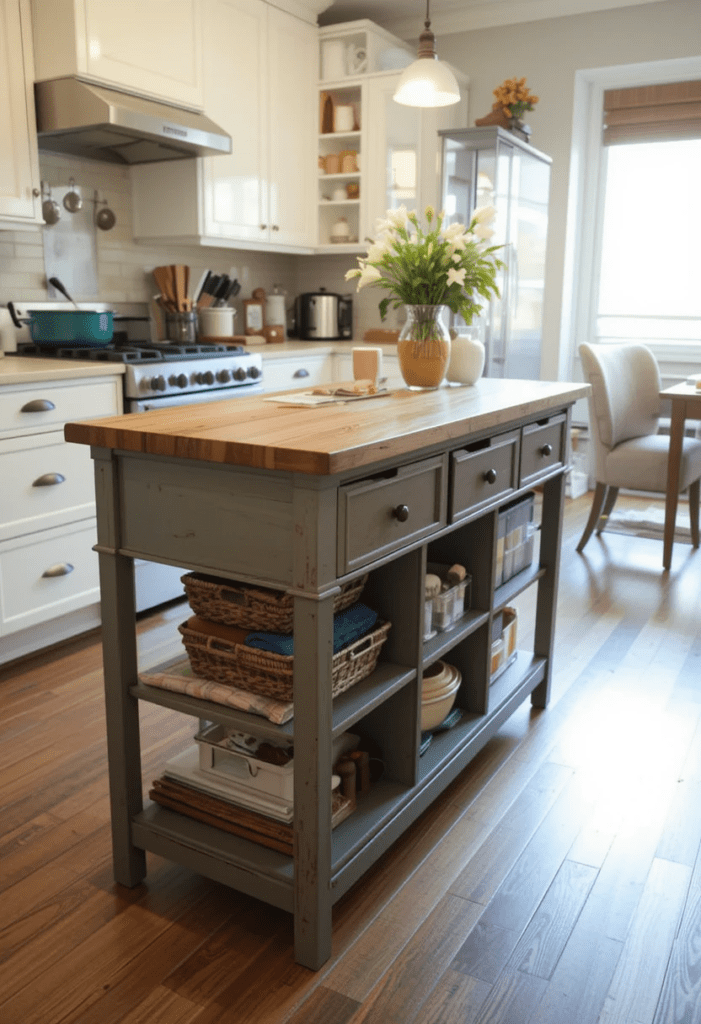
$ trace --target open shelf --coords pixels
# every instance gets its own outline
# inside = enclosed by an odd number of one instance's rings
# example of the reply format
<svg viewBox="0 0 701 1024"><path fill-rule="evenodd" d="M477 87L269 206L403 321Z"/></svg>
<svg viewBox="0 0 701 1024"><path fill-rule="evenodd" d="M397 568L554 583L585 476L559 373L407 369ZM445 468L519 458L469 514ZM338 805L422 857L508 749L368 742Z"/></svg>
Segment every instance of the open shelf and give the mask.
<svg viewBox="0 0 701 1024"><path fill-rule="evenodd" d="M293 885L294 875L293 858L255 843L147 801L142 812L134 816L131 825L132 840L135 846L175 861L201 874L286 910L293 911Z"/></svg>
<svg viewBox="0 0 701 1024"><path fill-rule="evenodd" d="M437 632L435 636L423 642L423 662L424 668L440 658L462 640L474 633L478 628L488 621L489 612L483 611L468 611L448 630Z"/></svg>
<svg viewBox="0 0 701 1024"><path fill-rule="evenodd" d="M271 742L280 745L294 741L294 718L282 725L276 725L263 716L242 711L211 701L139 682L128 689L132 696L179 712L246 732L250 731ZM416 670L386 662L379 661L374 672L333 699L333 737L337 736L416 677Z"/></svg>

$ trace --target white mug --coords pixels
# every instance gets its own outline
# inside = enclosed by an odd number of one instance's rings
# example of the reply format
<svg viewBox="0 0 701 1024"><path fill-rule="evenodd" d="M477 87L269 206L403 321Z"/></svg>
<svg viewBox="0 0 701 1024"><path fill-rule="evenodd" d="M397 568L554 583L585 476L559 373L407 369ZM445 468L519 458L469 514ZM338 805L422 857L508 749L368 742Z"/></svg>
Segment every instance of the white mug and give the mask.
<svg viewBox="0 0 701 1024"><path fill-rule="evenodd" d="M210 337L229 338L234 335L234 327L235 309L222 307L220 308L201 308L198 313L199 325L199 336L203 338Z"/></svg>

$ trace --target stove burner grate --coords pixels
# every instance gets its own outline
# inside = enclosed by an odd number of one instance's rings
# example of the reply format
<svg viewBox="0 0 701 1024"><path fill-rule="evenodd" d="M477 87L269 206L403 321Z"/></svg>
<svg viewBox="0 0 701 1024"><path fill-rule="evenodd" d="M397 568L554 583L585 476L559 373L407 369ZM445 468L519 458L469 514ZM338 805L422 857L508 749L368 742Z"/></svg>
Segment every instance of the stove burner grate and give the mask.
<svg viewBox="0 0 701 1024"><path fill-rule="evenodd" d="M17 355L47 358L74 359L108 362L132 363L176 361L185 358L208 358L245 353L243 346L231 346L220 344L169 344L159 345L148 343L137 343L125 341L98 348L33 344L18 345Z"/></svg>

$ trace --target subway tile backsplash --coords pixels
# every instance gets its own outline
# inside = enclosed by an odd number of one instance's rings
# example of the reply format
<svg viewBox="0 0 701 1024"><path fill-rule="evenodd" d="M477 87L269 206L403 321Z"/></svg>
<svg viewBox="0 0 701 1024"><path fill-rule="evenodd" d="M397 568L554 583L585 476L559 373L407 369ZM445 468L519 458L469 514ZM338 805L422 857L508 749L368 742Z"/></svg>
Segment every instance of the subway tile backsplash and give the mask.
<svg viewBox="0 0 701 1024"><path fill-rule="evenodd" d="M94 192L107 201L117 218L114 228L108 231L95 230L95 247L97 294L76 288L76 298L83 301L93 299L103 302L145 302L157 291L151 272L154 266L182 262L190 266L195 280L204 268L219 273L235 271L243 289L234 304L237 308L236 329L242 330L241 303L258 286L270 291L276 283L286 292L288 308L297 294L325 287L329 292L351 293L354 301L354 337L361 340L365 329L380 326L378 304L384 293L379 290L365 289L360 295L356 294L354 283L345 281L344 274L357 263L354 255L324 255L302 256L212 247L167 245L149 246L135 242L132 233L131 180L129 167L41 152L40 157L41 180L56 189L65 189L73 178L83 197L84 207L92 214ZM11 300L48 300L43 240L53 227L47 225L30 230L0 230L0 306ZM398 313L390 312L384 327L398 327ZM61 277L60 264L56 267L54 252L52 268ZM62 222L72 215L62 210Z"/></svg>

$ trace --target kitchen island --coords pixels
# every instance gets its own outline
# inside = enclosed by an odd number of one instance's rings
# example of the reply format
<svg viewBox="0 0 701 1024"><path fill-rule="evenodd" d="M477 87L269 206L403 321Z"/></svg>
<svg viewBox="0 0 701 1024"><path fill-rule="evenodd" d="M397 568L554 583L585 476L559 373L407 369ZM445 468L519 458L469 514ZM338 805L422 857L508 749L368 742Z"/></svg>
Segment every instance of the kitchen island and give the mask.
<svg viewBox="0 0 701 1024"><path fill-rule="evenodd" d="M108 745L115 880L130 887L146 876L146 850L294 913L295 960L316 970L331 956L331 908L468 763L524 699L545 708L549 695L570 415L573 403L588 393L588 385L483 379L474 387L446 387L418 394L402 389L385 396L308 410L253 397L68 424L65 439L92 446L96 484ZM139 677L134 629L133 559L139 557L286 591L294 601L294 717L282 727L218 704L143 684ZM294 853L291 857L144 801L141 775L138 700L152 701L196 718L294 745ZM342 585L369 573L362 599L392 626L374 672L332 699L333 600ZM348 818L331 831L332 740L355 726L381 750L383 773ZM537 485L543 493L539 559L506 582L496 584L499 510ZM465 564L472 578L470 604L452 629L423 640L424 582L428 562ZM423 671L447 654L463 675L457 703L463 714L456 727L437 735L420 756L420 696ZM530 586L537 588L533 649L522 651L498 678L491 673L493 626L505 607Z"/></svg>

